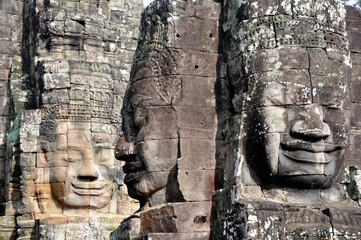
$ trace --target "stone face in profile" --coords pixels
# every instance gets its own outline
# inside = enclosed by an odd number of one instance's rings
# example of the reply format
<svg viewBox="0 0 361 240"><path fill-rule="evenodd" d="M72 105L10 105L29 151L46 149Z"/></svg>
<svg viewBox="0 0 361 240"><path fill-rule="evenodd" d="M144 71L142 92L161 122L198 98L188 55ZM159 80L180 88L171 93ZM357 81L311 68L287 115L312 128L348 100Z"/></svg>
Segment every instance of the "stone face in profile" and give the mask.
<svg viewBox="0 0 361 240"><path fill-rule="evenodd" d="M166 187L170 173L176 165L177 161L178 138L177 134L176 117L176 113L174 109L163 101L151 85L151 79L145 79L137 82L128 89L128 93L122 113L123 115L124 137L131 143L125 142L122 138L118 141L117 152L117 158L125 160L126 163L123 168L126 174L124 182L128 187L128 192L131 197L145 199L159 190ZM136 90L142 89L141 94ZM161 107L156 103L162 103Z"/></svg>
<svg viewBox="0 0 361 240"><path fill-rule="evenodd" d="M145 10L142 16L138 45L133 62L130 80L125 94L122 111L122 124L124 136L119 139L116 149L116 158L125 162L123 169L126 174L124 180L130 196L140 200L141 208L125 221L121 225L112 235L114 239L134 239L144 237L159 239L206 239L210 238L211 200L215 190L216 140L217 123L214 86L217 79L216 70L218 55L218 24L219 4L212 1L186 2L161 1L153 1Z"/></svg>
<svg viewBox="0 0 361 240"><path fill-rule="evenodd" d="M124 181L128 188L129 195L153 206L161 202L176 202L206 200L210 200L214 189L212 185L215 163L214 157L216 124L214 86L216 78L217 44L217 38L215 33L217 24L217 9L215 4L206 1L196 5L203 9L210 9L209 13L201 11L197 12L198 20L192 18L196 7L189 3L184 8L172 6L168 1L155 1L145 11L142 16L138 46L133 63L129 86L126 92L122 110L124 135L118 142L116 157L126 162L123 169L126 174ZM200 191L196 194L190 187L188 181L198 177L201 183L198 187ZM212 151L206 155L197 155L195 148L201 144ZM193 33L200 26L210 32L199 35ZM207 188L202 187L203 183L207 184ZM189 43L194 39L193 45Z"/></svg>
<svg viewBox="0 0 361 240"><path fill-rule="evenodd" d="M126 175L124 181L128 188L128 192L131 197L141 200L143 202L156 192L165 188L169 180L170 173L176 170L178 154L177 114L176 110L172 105L179 98L180 84L180 77L171 75L175 66L174 57L169 47L164 44L158 44L153 41L158 40L162 42L166 41L168 29L164 29L164 36L160 36L160 39L152 39L152 41L147 41L141 38L136 55L136 60L133 64L130 82L124 98L122 113L124 137L120 138L117 145L117 158L126 162L123 168ZM160 24L164 24L165 19L151 20ZM143 26L151 23L145 23L145 16L142 21ZM168 9L164 9L164 13L159 14L164 15ZM159 36L151 36L156 38Z"/></svg>

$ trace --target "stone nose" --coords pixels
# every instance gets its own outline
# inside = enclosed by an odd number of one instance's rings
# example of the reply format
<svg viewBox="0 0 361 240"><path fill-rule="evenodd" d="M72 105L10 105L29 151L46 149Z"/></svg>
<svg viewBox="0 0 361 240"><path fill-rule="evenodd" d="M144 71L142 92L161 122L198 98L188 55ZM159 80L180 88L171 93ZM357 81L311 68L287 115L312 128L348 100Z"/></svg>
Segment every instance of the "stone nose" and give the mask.
<svg viewBox="0 0 361 240"><path fill-rule="evenodd" d="M135 154L134 151L134 144L126 141L124 136L120 136L120 137L117 143L115 151L115 155L116 159L124 161L128 161L126 160L131 156Z"/></svg>
<svg viewBox="0 0 361 240"><path fill-rule="evenodd" d="M84 179L94 180L98 178L99 177L98 172L94 164L94 161L92 157L91 149L87 149L83 151L83 157L82 166L78 173L78 177Z"/></svg>
<svg viewBox="0 0 361 240"><path fill-rule="evenodd" d="M323 116L322 111L317 105L313 105L308 109L306 119L295 122L291 129L291 134L295 135L302 138L313 139L318 139L328 137L330 134L330 128L327 123L326 124L323 120Z"/></svg>

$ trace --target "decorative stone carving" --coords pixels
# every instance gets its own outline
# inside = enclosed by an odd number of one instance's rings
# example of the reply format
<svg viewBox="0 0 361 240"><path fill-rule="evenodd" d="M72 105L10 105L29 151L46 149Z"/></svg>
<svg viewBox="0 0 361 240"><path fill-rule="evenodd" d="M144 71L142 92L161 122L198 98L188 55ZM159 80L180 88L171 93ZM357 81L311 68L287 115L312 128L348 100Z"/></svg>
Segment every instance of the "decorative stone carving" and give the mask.
<svg viewBox="0 0 361 240"><path fill-rule="evenodd" d="M345 8L342 1L315 0L243 1L224 1L220 12L220 4L210 1L156 0L144 11L139 31L137 14L141 8L140 3L132 0L86 1L73 0L31 1L0 1L0 175L1 195L0 239L111 239L296 239L301 238L324 239L360 239L361 207L360 121L361 23L360 12L352 7ZM125 174L125 180L132 200L128 197L123 180ZM138 208L139 200L141 208L119 224ZM139 32L137 51L134 44ZM119 129L123 120L123 132Z"/></svg>
<svg viewBox="0 0 361 240"><path fill-rule="evenodd" d="M89 105L76 104L67 106L59 105L51 106L47 113L44 113L40 132L44 134L40 136L40 151L37 158L37 166L49 167L50 175L50 182L44 184L50 184L52 193L59 203L63 204L69 207L88 207L98 209L109 205L114 189L119 189L120 177L122 176L119 167L114 167L114 158L112 158L113 152L111 148L96 148L93 143L92 137ZM39 193L42 194L43 185L39 188ZM46 212L50 210L45 209L41 210Z"/></svg>
<svg viewBox="0 0 361 240"><path fill-rule="evenodd" d="M230 149L225 170L225 188L216 193L216 209L218 214L215 226L215 238L223 239L256 239L273 238L277 239L296 238L303 234L310 238L336 238L340 236L359 236L360 232L354 228L361 223L354 221L351 228L334 224L341 216L337 210L342 204L347 219L352 219L360 213L360 208L347 194L342 187L346 153L350 145L351 112L352 106L350 77L351 67L350 49L346 34L345 7L343 1L309 1L241 2L227 1L224 10L225 22L223 26L225 33L224 49L227 68L227 79L230 83L233 115L225 127L226 140L221 148Z"/></svg>
<svg viewBox="0 0 361 240"><path fill-rule="evenodd" d="M325 3L315 2L309 9L325 16L326 22L319 24L318 17L297 12L294 8L292 13L279 13L273 16L259 16L253 20L248 19L248 14L253 17L252 3L242 4L238 10L244 14L238 19L239 25L232 26L243 31L239 41L241 48L241 63L233 64L231 59L228 68L237 68L239 72L235 71L238 76L242 76L242 82L232 101L236 111L240 113L241 124L240 141L240 165L235 165L240 172L239 181L248 184L256 183L262 185L274 183L278 185L288 185L306 188L326 188L331 186L337 176L344 161L344 155L349 143L350 119L350 110L351 106L349 78L350 74L350 55L345 33L345 22L338 19L345 17L345 11L340 8L339 4L329 5L333 10L322 10ZM268 37L275 37L275 45L261 45L263 41L269 43ZM326 45L318 43L316 39L324 39L333 43ZM252 32L258 29L263 33L256 34L252 39ZM315 37L312 33L317 33L321 37ZM287 43L281 39L291 39ZM245 180L247 174L252 178ZM330 36L337 35L337 40ZM305 40L298 41L298 37Z"/></svg>
<svg viewBox="0 0 361 240"><path fill-rule="evenodd" d="M138 45L133 63L130 80L124 99L122 111L124 136L117 142L116 157L125 162L123 169L126 174L124 181L127 186L129 195L140 200L141 209L123 223L111 236L115 239L136 239L144 237L155 239L208 239L210 235L211 200L214 193L216 120L214 85L216 80L217 45L218 41L217 32L219 5L210 1L190 2L154 1L145 10L142 16Z"/></svg>
<svg viewBox="0 0 361 240"><path fill-rule="evenodd" d="M1 176L0 181L5 182L1 201L5 216L1 221L9 220L6 230L14 222L13 229L3 236L22 239L39 238L69 239L75 236L85 239L98 239L105 238L119 225L121 221L138 207L138 202L129 198L123 180L124 175L120 163L114 158L114 149L119 134L117 130L121 124L120 110L125 89L130 74L131 60L133 56L138 32L139 15L143 7L142 1L77 1L73 2L61 1L8 1L0 4L1 21L0 40L1 69L7 70L0 73L3 87L10 86L1 90L0 96L4 107L1 111L4 134L8 133L9 137L5 140L1 157L8 157L1 160ZM8 26L13 38L4 42L2 36Z"/></svg>

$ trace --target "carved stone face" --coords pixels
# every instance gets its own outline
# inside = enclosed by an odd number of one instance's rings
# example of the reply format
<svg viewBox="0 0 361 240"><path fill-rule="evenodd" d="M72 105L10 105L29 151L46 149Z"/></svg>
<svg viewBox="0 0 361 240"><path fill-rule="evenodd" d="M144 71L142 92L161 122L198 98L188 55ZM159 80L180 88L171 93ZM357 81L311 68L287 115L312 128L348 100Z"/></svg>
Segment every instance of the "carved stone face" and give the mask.
<svg viewBox="0 0 361 240"><path fill-rule="evenodd" d="M101 208L109 204L113 192L113 188L117 186L117 180L119 168L114 167L113 149L95 148L92 146L90 124L86 122L58 121L56 129L56 144L57 152L46 152L46 158L51 164L52 191L58 201L70 207L80 207Z"/></svg>
<svg viewBox="0 0 361 240"><path fill-rule="evenodd" d="M144 79L134 83L128 88L122 110L124 137L121 137L117 144L116 153L117 159L122 160L126 162L123 169L126 174L124 181L128 188L128 192L131 197L142 200L146 200L157 191L165 188L170 179L170 173L176 164L177 158L178 141L176 129L176 117L174 109L161 99L160 95L152 88L152 79Z"/></svg>
<svg viewBox="0 0 361 240"><path fill-rule="evenodd" d="M254 75L249 78L249 88L246 96L243 114L248 138L246 146L247 152L247 158L262 178L269 182L273 177L279 184L310 188L320 188L329 187L336 177L344 161L345 151L348 145L350 107L348 71L346 66L338 61L329 59L323 50L306 51L301 49L297 50L283 49L285 50L264 50L254 62ZM276 65L266 67L265 63L272 63Z"/></svg>

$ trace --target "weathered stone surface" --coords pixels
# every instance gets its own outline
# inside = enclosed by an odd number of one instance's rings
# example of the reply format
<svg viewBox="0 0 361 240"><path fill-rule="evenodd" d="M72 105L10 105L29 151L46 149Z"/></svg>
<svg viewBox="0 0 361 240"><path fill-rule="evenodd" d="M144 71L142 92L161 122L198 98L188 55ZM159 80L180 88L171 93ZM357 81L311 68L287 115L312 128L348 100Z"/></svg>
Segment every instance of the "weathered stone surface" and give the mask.
<svg viewBox="0 0 361 240"><path fill-rule="evenodd" d="M15 230L16 224L15 217L13 216L1 216L0 219L0 239L14 239L18 236Z"/></svg>
<svg viewBox="0 0 361 240"><path fill-rule="evenodd" d="M113 157L117 134L116 130L121 125L120 107L122 99L130 71L130 67L136 44L140 11L143 7L141 1L82 2L56 1L45 2L39 1L16 1L0 2L1 25L0 30L0 113L1 117L0 138L0 181L1 185L0 202L4 204L5 216L17 216L12 238L27 239L40 238L69 239L82 233L81 238L101 239L107 237L119 224L121 219L127 216L138 204L127 196L126 189L122 188L124 175L119 164ZM102 220L98 218L81 223L68 222L67 217L80 215L108 216ZM121 12L121 19L112 23L111 11ZM4 228L5 239L10 238L11 232ZM39 224L40 235L36 236L35 223ZM122 76L116 76L117 69L122 69ZM129 209L117 209L128 205L123 202L128 202ZM62 223L62 227L51 227ZM102 222L113 223L96 225ZM53 219L64 219L57 222Z"/></svg>
<svg viewBox="0 0 361 240"><path fill-rule="evenodd" d="M118 141L116 155L118 159L127 162L123 168L126 174L124 181L127 185L130 196L140 200L144 210L140 211L140 225L139 240L144 237L185 239L199 236L202 239L210 234L210 217L211 207L210 202L214 193L215 149L215 140L217 123L215 94L214 89L217 74L218 46L218 21L213 14L217 12L218 4L210 1L201 1L196 3L178 2L172 7L165 1L155 1L148 6L142 16L138 46L133 63L129 86L126 91L122 111L124 136ZM115 235L124 240L126 234L133 239L139 239L128 233L129 222L123 222Z"/></svg>
<svg viewBox="0 0 361 240"><path fill-rule="evenodd" d="M360 143L361 139L360 131L358 130L351 130L350 141L350 147L348 152L347 153L347 157L346 157L348 165L350 166L354 166L360 168L361 166L361 162L358 156L361 154L361 149L357 146L360 146L361 142Z"/></svg>
<svg viewBox="0 0 361 240"><path fill-rule="evenodd" d="M39 234L38 238L63 239L100 239L104 238L109 235L111 230L115 227L114 225L118 223L119 219L113 219L105 217L90 217L84 222L80 221L74 222L73 221L67 222L68 221L62 222L60 218L55 219L48 221L41 221L39 228Z"/></svg>
<svg viewBox="0 0 361 240"><path fill-rule="evenodd" d="M358 166L357 148L358 136L358 74L358 22L360 17L359 12L351 8L347 9L348 17L342 1L333 2L325 1L278 2L256 1L241 2L226 1L224 9L225 21L223 25L225 58L233 108L235 112L223 130L227 139L231 139L231 144L226 141L223 147L229 151L225 173L225 188L217 192L215 198L217 218L214 231L216 239L323 239L334 238L351 239L359 234L353 227L335 226L339 214L331 215L341 205L348 209L343 213L350 222L354 217L347 212L359 211L359 206L352 199L351 194L358 202L358 181L357 168L349 166ZM356 67L351 69L351 60L355 61ZM354 225L359 227L359 223L354 219ZM236 119L238 124L231 123Z"/></svg>
<svg viewBox="0 0 361 240"><path fill-rule="evenodd" d="M196 1L154 1L144 12L138 30L140 3L135 1L20 1L0 1L0 176L2 212L5 216L0 219L0 239L23 239L41 238L58 239L104 239L118 226L111 239L211 239L237 239L360 239L360 211L361 187L359 149L360 122L361 20L359 11L351 7L345 8L342 1L278 0L225 1L221 4L208 0ZM119 225L120 221L138 208L138 201L129 199L124 183L128 186L129 194L140 201L141 209ZM138 48L134 45L139 33Z"/></svg>
<svg viewBox="0 0 361 240"><path fill-rule="evenodd" d="M173 204L163 207L152 209L141 213L140 217L142 222L141 231L141 235L152 233L192 233L203 232L205 233L210 231L210 227L209 223L210 219L210 206L211 202L205 202L201 203L181 203Z"/></svg>
<svg viewBox="0 0 361 240"><path fill-rule="evenodd" d="M297 175L303 161L305 169L299 173L301 182L304 174L322 174L308 169L317 167L307 166L306 162L316 163L329 160L322 160L321 153L306 156L302 151L310 151L303 147L296 147L298 140L300 145L304 144L312 138L317 142L324 137L326 144L342 144L347 146L348 139L337 137L341 134L347 137L350 121L346 120L344 126L341 119L346 119L350 116L344 109L350 109L351 105L350 97L349 73L350 61L347 49L347 39L330 40L336 32L345 35L345 14L340 10L335 10L343 20L333 22L329 20L322 27L314 24L322 18L331 14L331 10L325 10L322 3L309 3L301 8L294 6L292 12L294 21L285 13L274 16L278 11L273 12L274 6L268 2L257 6L247 3L239 9L245 13L237 17L244 35L239 41L243 51L241 55L243 59L241 66L236 66L232 61L230 66L237 68L240 74L235 74L236 70L231 70L235 76L245 76L246 80L242 80L247 86L242 94L233 96L233 105L236 111L240 112L245 119L240 134L248 144L243 145L244 150L240 150L241 158L245 159L254 168L258 168L262 165L268 165L269 170L261 173L265 181L273 180L266 175L277 176ZM330 178L335 178L342 163L344 151L339 151L339 163L332 163L334 170L323 169L324 173L331 174ZM328 57L329 53L323 50L324 45L340 52L343 57L337 61L332 57ZM296 30L308 26L313 26L318 30L313 33L303 32ZM273 49L269 36L277 35L276 39L277 45L283 49ZM280 133L282 137L269 139L271 133ZM336 121L330 116L338 112L341 118ZM341 108L331 115L328 108ZM263 18L262 11L267 9L269 16ZM324 27L328 27L331 31L327 34L322 32ZM247 109L266 107L256 111L246 111ZM312 10L320 14L313 19ZM320 183L322 187L326 183L330 186L330 180ZM297 159L297 164L293 163L288 158ZM318 35L324 36L325 42L319 39ZM341 2L339 6L331 6L336 9L342 8ZM281 2L284 6L292 4L289 2ZM301 49L292 49L296 44ZM278 107L274 109L267 107L273 105ZM291 182L296 181L297 177L292 177ZM333 137L327 138L332 131ZM258 17L250 21L249 17ZM291 61L288 56L294 56ZM305 48L312 46L312 50ZM274 141L281 141L276 145ZM339 129L342 124L343 131ZM240 164L235 159L235 164ZM293 23L294 28L290 28ZM320 154L320 158L315 155ZM286 137L288 131L289 137Z"/></svg>

